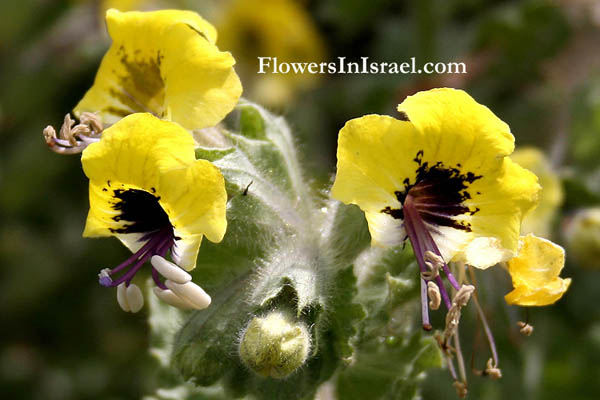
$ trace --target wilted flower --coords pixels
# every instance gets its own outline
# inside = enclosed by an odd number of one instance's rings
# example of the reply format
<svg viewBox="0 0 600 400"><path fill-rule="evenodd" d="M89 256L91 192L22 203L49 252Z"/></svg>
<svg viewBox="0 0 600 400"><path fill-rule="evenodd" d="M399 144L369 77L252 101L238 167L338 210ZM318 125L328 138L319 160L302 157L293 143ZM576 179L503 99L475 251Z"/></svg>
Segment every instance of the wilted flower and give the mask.
<svg viewBox="0 0 600 400"><path fill-rule="evenodd" d="M119 303L132 311L140 307L132 307L128 298L138 305L141 295L132 283L133 278L146 262L152 259L152 278L159 289L157 295L172 304L200 308L209 304L210 298L190 282L191 277L184 270L193 270L203 235L213 242L221 241L226 229L225 207L227 198L223 178L219 170L208 161L195 159L193 137L176 123L160 120L147 112L128 116L104 131L101 140L88 146L82 154L83 169L90 182L89 188L90 206L83 237L115 236L135 254L115 268L102 270L99 276L102 286L118 286ZM168 252L177 266L164 260ZM158 273L168 279L164 283ZM179 304L173 296L181 298Z"/></svg>
<svg viewBox="0 0 600 400"><path fill-rule="evenodd" d="M508 261L507 266L515 289L505 296L506 303L524 306L542 306L552 304L562 297L567 290L571 282L571 278L563 279L558 276L564 266L565 253L563 248L545 239L530 234L520 239L518 256Z"/></svg>

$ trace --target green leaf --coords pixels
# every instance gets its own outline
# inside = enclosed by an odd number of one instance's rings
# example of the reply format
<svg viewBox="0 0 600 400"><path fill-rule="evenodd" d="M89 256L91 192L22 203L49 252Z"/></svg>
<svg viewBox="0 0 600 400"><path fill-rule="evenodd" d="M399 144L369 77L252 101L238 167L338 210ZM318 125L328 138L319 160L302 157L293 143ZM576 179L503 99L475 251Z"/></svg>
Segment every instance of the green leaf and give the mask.
<svg viewBox="0 0 600 400"><path fill-rule="evenodd" d="M241 134L248 138L259 139L266 139L265 127L265 123L263 118L260 112L254 107L249 105L247 106L240 106L239 108L241 112L240 119L240 128Z"/></svg>

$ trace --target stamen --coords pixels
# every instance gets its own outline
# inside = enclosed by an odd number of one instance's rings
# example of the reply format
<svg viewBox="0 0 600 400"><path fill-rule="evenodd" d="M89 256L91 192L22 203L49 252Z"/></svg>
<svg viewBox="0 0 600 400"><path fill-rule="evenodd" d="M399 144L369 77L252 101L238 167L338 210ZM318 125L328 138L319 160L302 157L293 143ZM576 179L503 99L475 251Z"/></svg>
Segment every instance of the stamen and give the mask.
<svg viewBox="0 0 600 400"><path fill-rule="evenodd" d="M141 239L143 240L149 237L149 240L139 250L118 266L112 270L104 269L99 275L99 281L101 285L113 287L125 282L129 285L134 276L149 259L156 254L160 254L164 255L173 244L174 238L172 226L169 226L157 232L148 234ZM131 268L119 278L114 281L111 277L127 267ZM130 266L135 262L132 268Z"/></svg>
<svg viewBox="0 0 600 400"><path fill-rule="evenodd" d="M158 271L154 268L152 268L152 277L154 282L157 286L159 288L163 290L167 290L168 289L165 285L161 280Z"/></svg>
<svg viewBox="0 0 600 400"><path fill-rule="evenodd" d="M170 262L166 260L160 256L154 255L151 259L151 263L154 268L163 276L167 279L176 283L180 284L184 284L191 281L191 275L175 264Z"/></svg>
<svg viewBox="0 0 600 400"><path fill-rule="evenodd" d="M438 255L428 250L429 251L425 251L424 256L425 265L429 268L429 271L422 273L422 277L427 280L431 280L436 278L439 274L439 269L443 268L444 260Z"/></svg>
<svg viewBox="0 0 600 400"><path fill-rule="evenodd" d="M534 331L534 327L528 323L522 321L518 321L517 324L517 325L520 329L520 333L526 336L530 336L533 332Z"/></svg>
<svg viewBox="0 0 600 400"><path fill-rule="evenodd" d="M100 118L93 113L83 112L80 118L80 123L74 126L75 121L71 119L70 114L66 114L62 125L59 131L59 137L57 137L55 129L49 125L43 131L43 135L46 142L50 149L59 154L75 154L80 153L90 144L96 142L100 139L103 128Z"/></svg>
<svg viewBox="0 0 600 400"><path fill-rule="evenodd" d="M429 307L433 310L438 310L441 303L441 298L440 291L436 283L432 281L428 281L430 282L427 282L427 290L428 296L430 300L429 303Z"/></svg>
<svg viewBox="0 0 600 400"><path fill-rule="evenodd" d="M427 299L428 293L428 283L423 279L421 279L421 298L422 326L425 331L431 331L433 327L432 326L429 319L429 315Z"/></svg>
<svg viewBox="0 0 600 400"><path fill-rule="evenodd" d="M458 397L461 398L466 398L466 397L468 393L467 386L464 382L456 381L453 384L453 385L456 389Z"/></svg>
<svg viewBox="0 0 600 400"><path fill-rule="evenodd" d="M454 335L458 326L461 314L461 310L468 302L472 294L475 289L475 287L471 285L463 285L457 293L454 298L452 304L446 316L446 326L444 332L443 331L444 342L448 342L450 338Z"/></svg>
<svg viewBox="0 0 600 400"><path fill-rule="evenodd" d="M478 300L476 292L473 297L477 312L479 318L482 323L484 330L492 355L493 361L495 366L497 366L499 362L498 354L492 332L490 328L482 308ZM475 275L473 271L472 267L469 266L469 273L471 277L471 282L476 283Z"/></svg>
<svg viewBox="0 0 600 400"><path fill-rule="evenodd" d="M129 285L129 286L125 283L120 283L117 288L117 301L120 306L124 311L129 312L136 313L142 309L144 302L143 295L140 289L137 285L133 284Z"/></svg>
<svg viewBox="0 0 600 400"><path fill-rule="evenodd" d="M440 291L442 298L447 309L450 309L451 305L451 301L449 296L443 284L443 282L440 276L439 276L435 278L435 282L436 282Z"/></svg>
<svg viewBox="0 0 600 400"><path fill-rule="evenodd" d="M164 290L158 287L154 287L153 290L154 294L161 300L170 305L182 309L193 309L196 307L185 299L178 296L172 291L169 289Z"/></svg>
<svg viewBox="0 0 600 400"><path fill-rule="evenodd" d="M144 300L142 292L138 286L134 284L130 284L127 288L126 292L127 302L132 313L136 313L141 310L143 306Z"/></svg>
<svg viewBox="0 0 600 400"><path fill-rule="evenodd" d="M492 358L489 358L487 362L485 371L484 371L483 375L488 376L492 379L495 380L500 379L502 376L501 370L494 364Z"/></svg>
<svg viewBox="0 0 600 400"><path fill-rule="evenodd" d="M110 287L112 283L112 279L110 277L110 272L111 270L107 268L103 269L102 269L98 275L99 277L99 284L105 287Z"/></svg>
<svg viewBox="0 0 600 400"><path fill-rule="evenodd" d="M125 284L123 283L117 286L117 301L122 310L126 312L130 312L130 310L131 310L127 301L126 290Z"/></svg>
<svg viewBox="0 0 600 400"><path fill-rule="evenodd" d="M454 336L454 340L455 352L457 360L458 367L461 379L465 386L465 388L467 383L466 370L460 342L459 330L457 326Z"/></svg>
<svg viewBox="0 0 600 400"><path fill-rule="evenodd" d="M439 257L443 263L441 265L448 280L455 289L459 290L460 286L450 271L450 269L444 261L438 248L414 203L415 201L410 190L405 199L403 206L404 221L405 228L410 240L422 273L427 274L429 269L425 263L425 253L428 251ZM436 257L435 261L440 261Z"/></svg>
<svg viewBox="0 0 600 400"><path fill-rule="evenodd" d="M184 299L190 302L197 309L204 309L208 307L211 302L211 298L201 287L197 285L192 282L181 284L176 283L169 280L165 280L165 285L175 294L179 297Z"/></svg>

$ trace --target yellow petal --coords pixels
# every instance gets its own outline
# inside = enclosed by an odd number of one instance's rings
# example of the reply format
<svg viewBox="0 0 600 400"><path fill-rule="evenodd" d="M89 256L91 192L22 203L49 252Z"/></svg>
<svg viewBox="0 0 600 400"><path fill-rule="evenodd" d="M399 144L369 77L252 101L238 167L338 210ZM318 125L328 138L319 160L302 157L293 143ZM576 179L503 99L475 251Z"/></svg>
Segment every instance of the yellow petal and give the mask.
<svg viewBox="0 0 600 400"><path fill-rule="evenodd" d="M469 192L472 198L464 202L470 209L479 210L471 216L464 216L465 221L469 222L475 237L492 237L500 240L500 245L514 257L518 249L518 244L521 222L525 214L535 207L537 203L540 189L534 174L516 164L510 158L505 157L496 171L489 171L487 175L473 183ZM472 259L466 259L467 263L476 267L483 267ZM489 249L494 249L497 243Z"/></svg>
<svg viewBox="0 0 600 400"><path fill-rule="evenodd" d="M415 164L413 160L415 154L420 150L418 134L411 124L387 116L375 115L369 115L348 121L340 131L338 138L337 161L337 175L331 191L333 197L345 203L358 204L363 211L372 212L379 212L386 206L401 207L393 192L402 189L406 179L414 181L416 174Z"/></svg>
<svg viewBox="0 0 600 400"><path fill-rule="evenodd" d="M564 249L548 240L530 234L521 238L518 256L508 261L508 269L513 282L514 290L505 296L506 303L524 306L540 306L552 304L562 297L571 283L571 278L563 279L558 277L564 265L565 257Z"/></svg>
<svg viewBox="0 0 600 400"><path fill-rule="evenodd" d="M132 114L104 131L100 141L87 147L82 156L83 169L90 182L90 208L83 236L116 236L134 252L140 245L139 239L154 222L151 218L132 229L132 221L123 218L123 195L135 193L137 202L143 199L144 210L159 221L164 217L173 226L176 238L175 247L180 266L187 269L193 268L202 238L205 234L209 240L217 242L222 239L226 228L225 208L227 199L223 177L215 166L207 161L195 159L193 138L185 129L174 123L160 120L150 114Z"/></svg>
<svg viewBox="0 0 600 400"><path fill-rule="evenodd" d="M431 154L424 153L424 159L442 160L448 165L462 165L464 170L478 170L482 172L496 168L494 161L501 161L502 157L509 155L514 149L514 138L507 124L502 121L486 107L478 103L464 91L447 88L441 88L418 93L405 99L398 107L398 111L405 114L413 125L422 133L428 142Z"/></svg>
<svg viewBox="0 0 600 400"><path fill-rule="evenodd" d="M215 45L216 33L215 28L195 13L189 11L167 10L148 12L121 12L110 9L107 13L107 25L113 43L102 61L93 86L75 108L76 116L85 111L99 112L105 123L112 124L127 115L136 112L149 112L157 116L171 118L189 130L215 125L234 107L241 93L241 85L233 67L235 62L230 53L219 51Z"/></svg>

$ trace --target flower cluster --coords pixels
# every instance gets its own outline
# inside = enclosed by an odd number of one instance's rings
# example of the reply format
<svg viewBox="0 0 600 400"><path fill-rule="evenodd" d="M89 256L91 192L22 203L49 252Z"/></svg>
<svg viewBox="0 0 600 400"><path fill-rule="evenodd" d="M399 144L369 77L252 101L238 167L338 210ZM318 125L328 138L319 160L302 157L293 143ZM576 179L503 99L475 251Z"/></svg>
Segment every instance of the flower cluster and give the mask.
<svg viewBox="0 0 600 400"><path fill-rule="evenodd" d="M99 274L100 285L107 287L117 287L117 300L123 311L138 312L144 304L142 290L132 281L137 273L147 262L151 262L151 276L156 286L153 292L164 301L181 308L203 309L210 304L210 297L198 286L191 281L191 277L186 271L194 268L203 236L214 242L222 241L227 225L225 214L227 197L224 180L219 170L209 162L195 158L195 143L190 130L213 126L232 110L241 94L241 84L233 68L235 62L230 53L221 51L215 46L216 34L214 27L195 13L187 11L166 10L151 12L122 12L112 9L106 12L107 27L113 42L103 59L93 85L74 109L78 124L67 115L58 136L50 125L43 131L46 142L53 151L63 154L83 153L81 159L84 172L89 179L89 196L90 206L83 237L115 236L132 251L133 255L116 267L102 269ZM174 263L165 260L169 253Z"/></svg>
<svg viewBox="0 0 600 400"><path fill-rule="evenodd" d="M477 300L474 280L467 280L465 268L485 269L506 261L515 289L505 297L508 303L527 306L551 304L560 298L570 285L570 280L557 277L564 264L564 251L558 246L546 240L530 235L520 239L519 235L522 218L537 205L540 188L535 175L517 164L508 157L514 150L514 139L507 125L463 91L451 89L436 89L411 96L398 106L399 118L377 115L369 115L349 121L339 133L337 175L332 190L332 196L344 202L358 205L365 213L374 246L397 246L410 241L421 272L422 320L424 330L432 330L428 308L437 309L443 302L447 308L446 325L439 340L441 348L449 355L452 351L450 341L455 338L462 309L473 296L488 333L489 329ZM495 346L490 332L489 338L493 357L485 371L489 376L499 376ZM456 376L449 357L449 365L460 395L466 394L466 378Z"/></svg>
<svg viewBox="0 0 600 400"><path fill-rule="evenodd" d="M73 111L79 122L67 115L58 134L51 126L43 131L48 147L59 154L81 154L82 169L89 180L89 208L83 237L117 237L133 254L115 268L103 268L99 274L99 285L116 288L118 305L127 312L138 312L145 303L141 288L133 282L140 270L149 263L154 294L165 303L184 309L205 309L212 300L187 271L195 268L203 237L215 243L222 241L227 228L226 210L228 198L222 172L209 161L197 159L194 130L215 126L234 108L242 92L231 54L217 49L215 28L195 13L186 11L122 12L110 9L106 15L108 30L113 41L100 66L94 83ZM459 339L459 323L466 306L474 304L490 344L491 357L480 374L495 378L501 377L495 343L478 298L474 270L500 265L510 274L514 289L504 297L508 305L539 306L555 303L567 290L571 281L560 277L565 257L562 247L532 234L522 236L522 219L538 205L541 189L536 175L513 161L514 139L507 124L460 89L437 89L410 96L398 108L398 118L370 114L347 122L339 133L337 175L331 191L332 197L345 203L358 205L364 212L374 246L394 247L410 241L420 272L422 328L431 332L430 310L446 307L445 324L436 336L460 396L467 394L467 383ZM264 291L283 297L294 306L284 312L274 307L252 318L240 337L239 356L244 364L261 375L283 380L294 373L318 350L318 329L305 321L296 286L313 284L330 273L301 274L296 277L274 275L275 287ZM544 195L549 205L539 212L546 221L539 230L545 233L562 194L551 193ZM300 260L288 265L275 256L278 271L305 267ZM319 265L322 248L311 240L311 262ZM330 287L325 283L307 291L320 301L328 296L315 292ZM268 187L266 197L279 195L273 187L260 182L255 186ZM528 336L534 328L521 322L521 331ZM541 160L533 152L523 159ZM255 157L271 157L261 149ZM269 273L258 271L259 278L269 278ZM251 180L241 194L246 197ZM286 297L285 287L295 294ZM298 191L298 198L309 194ZM315 227L307 223L305 231ZM235 166L248 169L250 164Z"/></svg>

